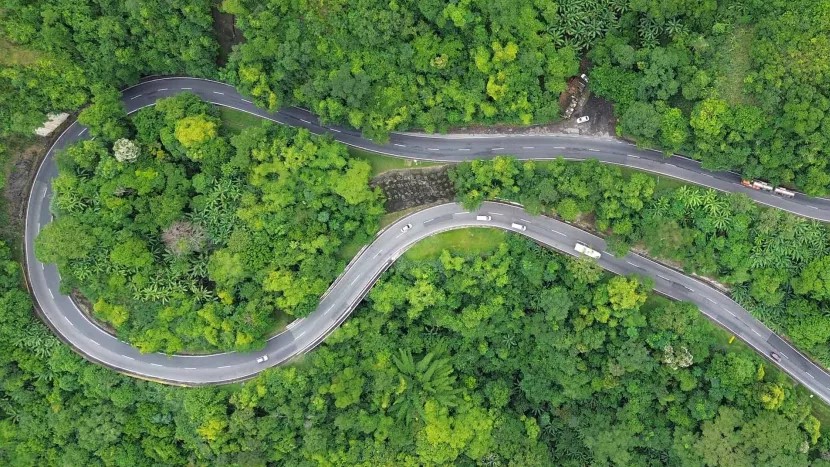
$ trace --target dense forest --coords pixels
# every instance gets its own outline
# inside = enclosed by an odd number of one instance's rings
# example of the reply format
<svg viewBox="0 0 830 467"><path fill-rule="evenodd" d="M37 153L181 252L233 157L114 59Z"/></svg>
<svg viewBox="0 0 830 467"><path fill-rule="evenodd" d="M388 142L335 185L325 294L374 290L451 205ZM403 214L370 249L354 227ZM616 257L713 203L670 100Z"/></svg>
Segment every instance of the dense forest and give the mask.
<svg viewBox="0 0 830 467"><path fill-rule="evenodd" d="M32 317L30 297L20 289L20 268L1 247L0 288L0 461L4 465L284 465L589 465L734 465L805 466L830 454L830 448L803 392L739 343L731 344L690 305L652 297L638 279L605 275L595 264L555 255L523 239L513 236L487 256L466 258L445 252L435 259L399 262L376 286L360 309L317 350L292 366L269 370L245 384L192 389L170 387L136 380L82 360Z"/></svg>
<svg viewBox="0 0 830 467"><path fill-rule="evenodd" d="M28 133L43 122L45 112L75 110L88 103L93 95L136 82L142 76L153 74L186 74L194 76L214 76L217 68L215 64L218 47L212 32L213 22L210 11L211 0L143 0L139 2L126 2L102 0L0 0L0 45L6 41L25 47L29 52L0 58L0 138L12 133Z"/></svg>
<svg viewBox="0 0 830 467"><path fill-rule="evenodd" d="M0 46L11 43L28 51L0 58L0 136L27 132L40 123L46 111L77 109L99 94L151 74L184 74L227 79L266 109L293 103L311 108L325 120L349 124L382 141L390 130L416 128L434 131L472 123L538 123L556 120L560 115L559 98L569 77L586 70L592 92L614 101L619 133L636 138L640 143L692 154L710 168L742 170L744 175L800 187L812 194L826 193L830 184L827 162L830 133L830 76L826 58L830 53L830 4L825 0L748 0L695 2L623 0L541 2L536 0L439 2L423 1L296 2L225 0L220 8L232 14L245 41L235 47L223 69L216 66L218 50L209 0L131 2L42 0L34 2L0 0Z"/></svg>
<svg viewBox="0 0 830 467"><path fill-rule="evenodd" d="M307 106L327 121L346 123L381 141L393 130L419 128L434 132L472 123L530 125L559 119L559 98L568 77L585 70L591 91L615 103L619 133L646 145L691 154L710 168L735 168L750 176L827 193L830 130L830 2L823 0L650 1L646 0L380 1L318 2L171 0L0 0L0 161L5 161L5 140L32 132L50 111L77 110L94 137L60 154L53 221L36 241L39 258L59 264L65 292L76 291L97 318L145 351L252 349L287 320L307 314L343 266L340 247L365 241L377 230L383 195L368 188L369 164L349 158L342 146L300 131L264 124L233 135L222 126L214 108L186 94L126 117L116 90L150 74L182 74L228 80L266 109L292 104ZM830 439L819 432L827 410L763 360L707 322L693 306L656 297L640 279L606 275L592 262L557 255L510 234L505 242L483 257L449 253L422 260L401 260L384 275L355 314L319 348L291 366L272 369L245 383L209 388L175 388L129 378L82 360L37 320L8 246L0 244L0 461L4 465L527 465L701 465L778 466L823 465L830 459ZM756 205L745 197L672 184L597 163L527 163L503 158L462 164L451 172L460 200L470 207L491 198L514 199L535 213L554 215L599 230L619 255L633 248L720 282L750 311L825 364L830 366L830 234L826 226ZM232 13L244 38L220 69L211 8Z"/></svg>
<svg viewBox="0 0 830 467"><path fill-rule="evenodd" d="M227 138L213 107L191 94L182 94L136 113L131 121L119 116L120 100L101 100L80 113L95 138L70 147L58 157L59 174L53 183L55 220L44 227L36 241L36 252L41 261L58 264L64 290L80 290L97 316L143 351L174 352L205 349L245 350L262 344L279 323L308 314L345 264L335 255L345 242L364 243L378 230L378 218L383 213L381 192L368 186L370 167L366 161L349 159L344 146L307 133L267 122Z"/></svg>
<svg viewBox="0 0 830 467"><path fill-rule="evenodd" d="M608 236L611 249L622 255L632 246L698 274L715 279L730 288L732 297L772 328L790 337L796 345L830 366L830 317L826 312L830 306L830 230L825 225L774 209L762 208L743 194L723 194L713 190L672 183L658 189L655 177L641 173L623 174L620 168L593 161L574 163L558 160L550 162L521 162L505 156L491 160L459 164L451 173L460 200L467 206L475 206L484 199L510 199L523 203L530 212L555 215L565 220L587 225Z"/></svg>
<svg viewBox="0 0 830 467"><path fill-rule="evenodd" d="M650 13L609 31L587 54L593 62L591 86L597 93L612 100L621 119L620 132L635 137L642 143L664 148L668 151L684 151L703 161L704 167L716 169L739 169L746 175L798 186L812 194L826 193L830 184L830 112L830 77L827 57L830 53L830 2L813 0L774 0L768 1L696 2L658 2L629 2L650 5Z"/></svg>

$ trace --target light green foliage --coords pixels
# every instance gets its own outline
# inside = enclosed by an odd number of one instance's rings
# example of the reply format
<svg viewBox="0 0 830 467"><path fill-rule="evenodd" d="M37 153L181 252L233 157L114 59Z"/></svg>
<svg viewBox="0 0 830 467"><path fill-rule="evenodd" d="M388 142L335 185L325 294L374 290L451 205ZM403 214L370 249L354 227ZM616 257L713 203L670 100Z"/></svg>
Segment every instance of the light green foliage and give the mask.
<svg viewBox="0 0 830 467"><path fill-rule="evenodd" d="M87 126L92 137L102 138L106 141L115 141L129 136L129 126L126 120L127 116L120 98L120 93L114 88L103 88L96 91L91 104L78 115L78 122Z"/></svg>
<svg viewBox="0 0 830 467"><path fill-rule="evenodd" d="M361 161L347 164L345 147L303 132L274 126L250 128L228 140L221 131L213 108L191 94L182 94L139 112L135 117L136 139L147 153L128 164L116 161L95 141L71 147L58 158L60 172L54 185L56 220L46 226L36 241L38 258L56 263L67 286L77 288L98 306L97 315L117 328L123 337L136 343L144 351L177 351L190 348L248 349L259 345L280 318L307 315L344 264L334 256L343 242L365 242L376 229L381 210L381 193L368 187L369 164Z"/></svg>
<svg viewBox="0 0 830 467"><path fill-rule="evenodd" d="M119 138L129 136L117 89L136 82L142 76L182 74L201 77L214 75L216 71L215 59L218 48L212 32L211 2L204 0L121 2L102 3L89 0L39 0L35 1L3 0L0 4L3 16L0 26L0 43L12 42L15 47L36 55L36 59L3 64L0 74L0 138L12 133L28 134L43 122L48 111L75 111L91 100L92 105L82 112L79 119L90 126L90 133L111 142Z"/></svg>
<svg viewBox="0 0 830 467"><path fill-rule="evenodd" d="M656 146L672 152L681 150L701 160L705 168L739 170L746 176L799 186L811 194L828 193L830 178L827 174L829 140L827 131L830 96L830 75L825 57L830 53L830 31L827 2L808 0L758 2L750 6L744 2L656 2L638 1L627 2L631 12L623 15L624 26L598 39L588 54L593 60L590 87L594 92L615 102L622 132L647 145Z"/></svg>
<svg viewBox="0 0 830 467"><path fill-rule="evenodd" d="M731 465L803 465L824 452L818 419L809 414L809 398L772 370L758 371L761 359L720 342L723 338L691 305L659 299L618 300L641 292L632 278L605 276L587 284L565 267L573 261L511 234L498 250L487 256L431 258L416 262L402 260L381 278L376 290L394 290L399 297L431 287L443 296L416 316L409 313L411 303L373 292L363 306L326 341L298 363L269 370L244 384L201 388L179 388L140 381L80 359L32 317L30 297L20 287L20 266L8 260L8 249L0 245L0 369L3 373L0 425L4 437L0 460L5 465L97 464L162 465L362 465L590 465L608 462L638 465L653 463L656 451L665 465L727 462ZM606 306L643 319L630 322L631 332L596 322L587 326L583 310ZM136 342L144 348L176 348L183 340L165 329L151 329ZM673 370L662 363L666 344L694 353L693 364ZM113 321L134 319L122 306L98 300L94 312ZM223 318L220 303L208 303L197 312L220 330ZM468 310L490 308L495 301L500 305L469 328L458 320ZM192 312L182 303L161 308L162 317Z"/></svg>
<svg viewBox="0 0 830 467"><path fill-rule="evenodd" d="M474 205L486 198L501 198L519 202L539 212L554 214L566 220L592 220L596 229L607 236L613 251L618 244L623 254L629 246L645 249L655 256L680 264L687 270L713 278L730 287L734 298L759 318L788 335L795 344L830 365L830 317L820 311L830 306L830 230L821 224L771 209L762 209L742 195L722 195L715 191L684 185L655 193L655 178L640 172L625 176L616 168L590 161L576 164L557 160L547 163L520 162L503 156L497 160L459 164L450 173L460 202ZM602 274L589 260L570 262L568 267L573 275L587 282L597 281ZM606 322L612 319L610 311L600 308L585 316ZM619 303L634 299L620 288Z"/></svg>

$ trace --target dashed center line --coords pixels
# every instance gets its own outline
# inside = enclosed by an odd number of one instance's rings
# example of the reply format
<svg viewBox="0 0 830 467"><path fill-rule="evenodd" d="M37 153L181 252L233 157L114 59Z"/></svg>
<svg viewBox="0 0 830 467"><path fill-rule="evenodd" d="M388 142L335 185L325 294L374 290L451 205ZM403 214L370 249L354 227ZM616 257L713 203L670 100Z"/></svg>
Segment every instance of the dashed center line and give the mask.
<svg viewBox="0 0 830 467"><path fill-rule="evenodd" d="M495 151L501 150L503 150L506 148L500 147L498 147L496 148L491 149Z"/></svg>
<svg viewBox="0 0 830 467"><path fill-rule="evenodd" d="M562 236L567 236L567 235L558 231L552 229L552 233L553 232Z"/></svg>
<svg viewBox="0 0 830 467"><path fill-rule="evenodd" d="M213 91L214 94L223 95L225 94L223 92Z"/></svg>
<svg viewBox="0 0 830 467"><path fill-rule="evenodd" d="M596 152L600 152L600 150L599 149L589 148L588 147L588 151Z"/></svg>
<svg viewBox="0 0 830 467"><path fill-rule="evenodd" d="M565 147L559 146L554 146L554 149L565 149Z"/></svg>
<svg viewBox="0 0 830 467"><path fill-rule="evenodd" d="M428 150L433 151L439 151L439 149L437 148L428 148Z"/></svg>
<svg viewBox="0 0 830 467"><path fill-rule="evenodd" d="M192 90L192 88L190 87L182 87L179 89L186 90Z"/></svg>
<svg viewBox="0 0 830 467"><path fill-rule="evenodd" d="M470 149L468 148L458 148L458 151L470 151Z"/></svg>
<svg viewBox="0 0 830 467"><path fill-rule="evenodd" d="M252 104L252 101L245 99L241 99L242 101L250 104L251 102Z"/></svg>
<svg viewBox="0 0 830 467"><path fill-rule="evenodd" d="M536 149L533 147L527 146L523 146L522 149Z"/></svg>
<svg viewBox="0 0 830 467"><path fill-rule="evenodd" d="M86 128L84 129L78 133L78 136L82 136L87 130Z"/></svg>
<svg viewBox="0 0 830 467"><path fill-rule="evenodd" d="M340 130L333 128L328 128L328 129L337 133L341 133L341 130Z"/></svg>
<svg viewBox="0 0 830 467"><path fill-rule="evenodd" d="M638 158L639 160L640 156L629 154L626 156L634 158Z"/></svg>
<svg viewBox="0 0 830 467"><path fill-rule="evenodd" d="M140 94L133 97L129 99L132 100L133 100L142 96L144 94Z"/></svg>
<svg viewBox="0 0 830 467"><path fill-rule="evenodd" d="M761 336L761 335L757 330L753 329L752 330L756 335Z"/></svg>
<svg viewBox="0 0 830 467"><path fill-rule="evenodd" d="M163 91L167 91L169 89L167 88L161 88L158 90L159 92Z"/></svg>
<svg viewBox="0 0 830 467"><path fill-rule="evenodd" d="M405 145L397 143L394 143L395 146L400 147L406 147Z"/></svg>
<svg viewBox="0 0 830 467"><path fill-rule="evenodd" d="M671 282L671 280L663 276L658 274L658 278L659 277L664 280Z"/></svg>
<svg viewBox="0 0 830 467"><path fill-rule="evenodd" d="M305 119L299 119L303 122L307 124L311 124L311 122Z"/></svg>

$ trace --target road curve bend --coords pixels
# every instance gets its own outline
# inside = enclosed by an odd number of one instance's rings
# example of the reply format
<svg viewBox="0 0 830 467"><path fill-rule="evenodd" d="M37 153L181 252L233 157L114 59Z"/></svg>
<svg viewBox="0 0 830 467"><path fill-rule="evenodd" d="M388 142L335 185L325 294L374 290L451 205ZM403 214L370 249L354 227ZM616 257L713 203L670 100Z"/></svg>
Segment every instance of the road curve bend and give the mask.
<svg viewBox="0 0 830 467"><path fill-rule="evenodd" d="M54 265L41 264L34 256L34 240L41 228L50 221L51 181L58 174L53 155L68 145L88 136L86 129L75 121L57 140L47 154L35 178L28 203L24 238L29 285L45 321L59 336L89 360L133 376L173 384L196 386L240 381L253 376L268 367L278 365L310 351L347 319L382 273L413 244L438 232L465 227L490 227L514 231L513 222L527 227L526 231L516 231L548 247L575 256L574 243L583 242L603 252L598 264L612 273L653 277L656 291L671 298L695 303L706 316L720 324L767 357L773 350L781 356L781 362L773 362L823 400L830 404L830 375L750 315L745 309L709 285L633 253L617 259L605 251L605 242L598 237L554 219L528 215L520 206L487 202L476 212L468 212L454 202L412 213L379 233L372 243L360 251L322 297L318 307L310 315L289 325L285 331L269 339L262 353L231 352L197 356L144 354L92 323L60 289L60 277ZM365 139L352 129L320 125L315 117L302 109L291 108L274 113L259 109L226 84L194 78L158 78L123 90L123 101L129 113L154 104L156 100L183 92L192 92L213 103L241 110L279 123L306 128L315 133L329 133L337 140L355 147L399 157L438 161L458 161L510 153L524 159L545 159L555 152L576 160L590 158L667 175L725 191L745 192L758 202L817 219L830 220L830 201L798 195L793 201L743 188L735 174L706 172L689 159L674 157L667 159L652 151L645 151L613 139L566 136L523 136L451 137L404 134L393 134L388 145L379 145ZM255 360L262 354L270 356L265 365ZM486 216L491 220L477 220L477 214ZM402 226L409 224L413 227L402 233Z"/></svg>

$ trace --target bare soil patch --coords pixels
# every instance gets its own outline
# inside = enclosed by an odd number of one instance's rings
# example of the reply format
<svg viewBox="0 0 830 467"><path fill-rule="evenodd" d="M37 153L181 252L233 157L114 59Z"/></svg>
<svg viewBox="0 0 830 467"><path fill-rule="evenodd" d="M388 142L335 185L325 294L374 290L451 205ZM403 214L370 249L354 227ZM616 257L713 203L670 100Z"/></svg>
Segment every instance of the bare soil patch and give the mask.
<svg viewBox="0 0 830 467"><path fill-rule="evenodd" d="M579 134L596 136L611 137L616 136L616 119L613 112L613 105L605 99L592 95L586 95L574 111L571 118L544 124L526 126L520 125L473 125L451 128L447 134L504 134L527 135L570 134ZM581 124L576 124L576 117L589 116L589 121Z"/></svg>
<svg viewBox="0 0 830 467"><path fill-rule="evenodd" d="M217 61L218 66L223 66L227 63L228 57L232 50L233 46L243 42L244 38L241 32L235 26L235 16L227 13L221 12L216 4L211 9L213 20L213 26L217 40L220 46L220 52Z"/></svg>
<svg viewBox="0 0 830 467"><path fill-rule="evenodd" d="M33 137L24 141L14 141L8 148L9 157L4 168L6 182L3 188L4 221L0 226L0 234L16 251L22 235L25 222L25 212L31 184L41 161L48 148L57 137L63 131L63 127L58 129L48 138Z"/></svg>

